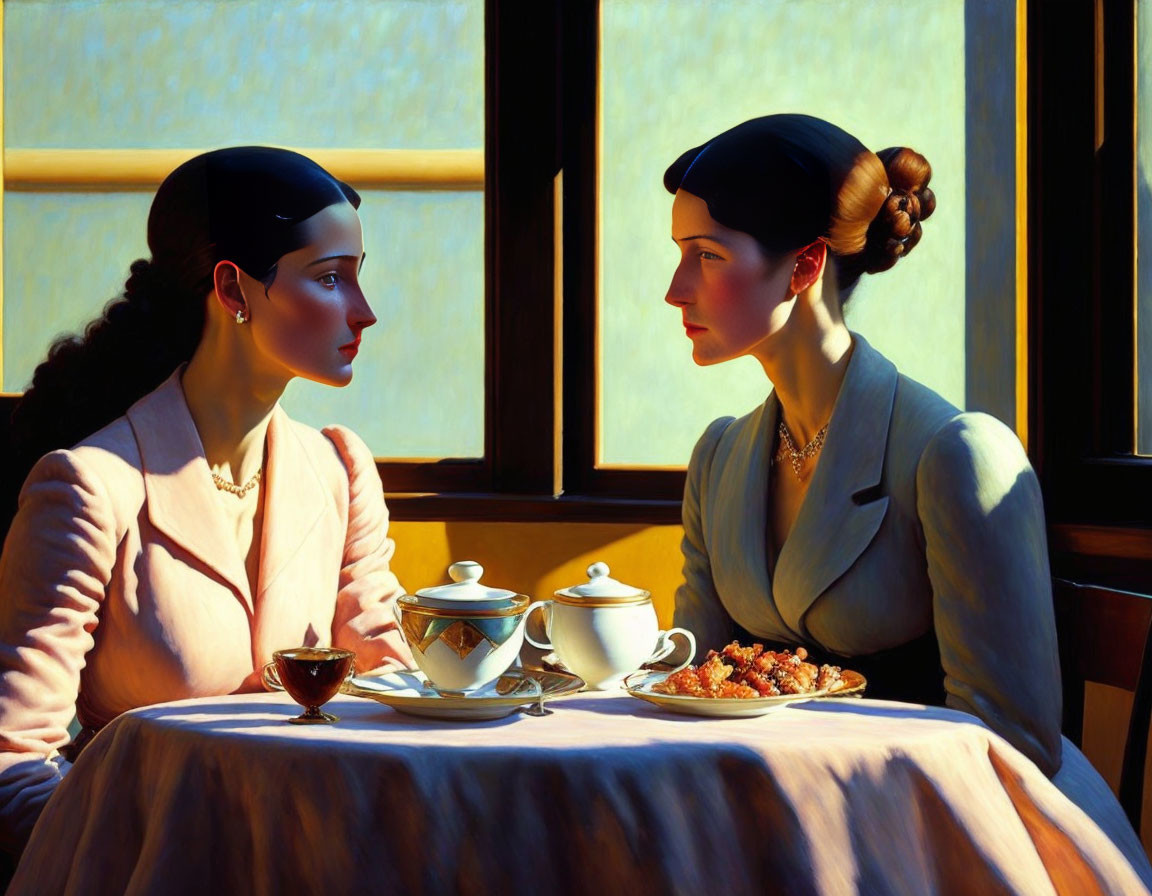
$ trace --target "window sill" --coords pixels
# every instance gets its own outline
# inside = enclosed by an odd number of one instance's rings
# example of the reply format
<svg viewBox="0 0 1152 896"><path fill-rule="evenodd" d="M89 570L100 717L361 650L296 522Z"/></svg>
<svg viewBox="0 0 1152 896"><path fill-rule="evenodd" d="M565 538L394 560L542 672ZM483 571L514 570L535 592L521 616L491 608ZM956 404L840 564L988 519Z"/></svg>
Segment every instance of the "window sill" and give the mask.
<svg viewBox="0 0 1152 896"><path fill-rule="evenodd" d="M393 493L386 496L392 520L401 521L462 521L529 522L645 523L655 525L674 525L681 523L681 508L679 500L644 500L620 498L536 495L515 495L484 493Z"/></svg>

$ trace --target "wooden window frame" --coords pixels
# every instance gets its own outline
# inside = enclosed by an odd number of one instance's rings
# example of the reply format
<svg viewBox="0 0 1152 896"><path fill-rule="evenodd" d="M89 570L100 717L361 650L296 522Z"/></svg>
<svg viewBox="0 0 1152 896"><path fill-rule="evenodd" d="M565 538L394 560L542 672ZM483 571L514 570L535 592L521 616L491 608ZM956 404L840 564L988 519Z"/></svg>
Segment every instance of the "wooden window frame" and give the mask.
<svg viewBox="0 0 1152 896"><path fill-rule="evenodd" d="M609 468L597 465L597 172L599 0L558 0L554 3L487 0L485 11L485 449L483 459L383 460L378 465L396 519L677 522L684 471ZM1152 461L1131 456L1133 391L1132 353L1115 349L1132 345L1133 248L1135 155L1133 138L1135 0L1079 0L1065 6L1019 0L1028 36L1027 65L1027 378L1027 434L1054 528L1082 546L1108 527L1125 526L1129 555L1143 537Z"/></svg>
<svg viewBox="0 0 1152 896"><path fill-rule="evenodd" d="M1125 533L1109 551L1152 555L1147 495L1152 494L1152 460L1134 456L1134 215L1135 0L1079 0L1066 6L1019 0L1017 21L1026 38L1024 82L1027 86L1025 204L1026 283L1021 318L1020 426L1041 479L1058 552L1071 544L1099 546L1103 530ZM563 507L580 507L580 517L621 518L672 521L685 478L682 471L600 468L596 456L596 397L597 132L599 3L590 0L553 4L548 27L558 29L553 46L557 54L558 142L545 147L557 153L563 180L560 209L549 205L547 212L563 221L560 271L541 252L538 295L543 297L552 278L562 282L562 311L540 299L534 309L537 338L563 324L562 352L536 346L545 357L536 385L542 391L562 371L561 387L553 387L550 421L564 434L535 432L541 474L561 440L562 479L551 498L539 492L511 513L565 518ZM510 0L489 0L489 22L522 28L525 6ZM525 122L494 119L490 107L488 122L512 130L488 137L490 154L509 141L526 141ZM489 52L500 51L498 69L514 64L520 50L489 37ZM524 415L506 431L506 437L527 440L534 434ZM490 288L508 291L513 284L490 272ZM546 214L538 215L535 231L545 231ZM556 388L563 414L555 416ZM498 241L511 231L492 230Z"/></svg>
<svg viewBox="0 0 1152 896"><path fill-rule="evenodd" d="M561 19L568 5L489 1L485 7L485 448L482 460L382 461L377 464L395 518L416 520L529 519L558 515L555 446L560 430L559 383L560 347L557 339L559 298L557 280L561 262L557 249L560 163Z"/></svg>
<svg viewBox="0 0 1152 896"><path fill-rule="evenodd" d="M571 0L542 4L505 0L487 0L485 18L486 76L485 199L486 217L486 417L485 458L469 469L466 462L451 461L378 464L395 518L411 520L546 520L679 523L684 471L598 469L595 456L596 370L597 126L599 7L597 0Z"/></svg>
<svg viewBox="0 0 1152 896"><path fill-rule="evenodd" d="M1032 333L1032 427L1037 436L1034 460L1044 489L1054 567L1058 573L1147 591L1152 573L1152 459L1135 456L1135 197L1137 162L1135 141L1136 81L1136 0L1080 0L1073 4L1030 3L1030 171L1033 227L1030 242Z"/></svg>
<svg viewBox="0 0 1152 896"><path fill-rule="evenodd" d="M381 470L394 510L408 519L533 519L678 522L685 470L629 468L601 465L598 456L598 169L600 3L596 0L563 0L550 4L488 0L486 11L486 179L489 342L487 431L490 490L482 494L399 495L391 475L396 465L382 464ZM1006 314L1009 331L1018 309L995 309L994 320L976 322L1000 336ZM1025 432L1023 411L1018 409L1018 429ZM1024 404L1022 389L1017 389L1016 407Z"/></svg>
<svg viewBox="0 0 1152 896"><path fill-rule="evenodd" d="M599 55L600 21L598 1L575 4L581 12L567 20L564 107L565 224L564 239L564 419L577 422L566 428L563 453L564 491L613 502L632 500L667 509L678 509L685 482L685 470L615 468L600 466L597 449L600 410L597 396L599 296L597 290L599 211Z"/></svg>

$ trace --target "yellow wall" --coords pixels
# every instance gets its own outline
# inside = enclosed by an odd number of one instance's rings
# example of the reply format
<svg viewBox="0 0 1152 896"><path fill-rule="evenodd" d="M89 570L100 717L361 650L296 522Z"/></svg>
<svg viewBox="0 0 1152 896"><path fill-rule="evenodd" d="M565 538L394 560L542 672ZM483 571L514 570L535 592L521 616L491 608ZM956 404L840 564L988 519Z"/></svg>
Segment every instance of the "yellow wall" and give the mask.
<svg viewBox="0 0 1152 896"><path fill-rule="evenodd" d="M447 582L447 566L457 560L473 560L485 567L484 583L514 590L538 599L551 598L553 591L587 580L586 568L599 560L610 565L612 577L650 591L662 626L671 625L674 591L680 581L682 559L680 551L682 528L678 525L572 523L394 522L390 528L397 545L393 567L405 588L411 591Z"/></svg>

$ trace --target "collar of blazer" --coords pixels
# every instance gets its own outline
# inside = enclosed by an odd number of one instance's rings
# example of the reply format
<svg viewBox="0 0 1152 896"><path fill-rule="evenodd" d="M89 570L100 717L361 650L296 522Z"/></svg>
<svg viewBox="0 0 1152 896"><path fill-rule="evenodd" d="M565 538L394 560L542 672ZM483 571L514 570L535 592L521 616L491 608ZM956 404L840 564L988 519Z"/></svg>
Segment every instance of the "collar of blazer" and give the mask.
<svg viewBox="0 0 1152 896"><path fill-rule="evenodd" d="M186 403L180 381L181 367L162 385L132 406L126 413L140 451L149 521L230 586L252 614L254 605L244 561L218 507L219 495L213 483L200 439ZM267 459L262 480L264 507L258 578L258 593L263 593L298 550L323 513L332 505L332 499L286 414L277 406L270 420L267 435Z"/></svg>
<svg viewBox="0 0 1152 896"><path fill-rule="evenodd" d="M898 374L895 366L857 334L853 334L855 346L830 420L826 440L805 497L791 531L780 552L770 588L779 613L790 628L810 638L803 617L818 597L854 563L877 533L888 506L888 497L882 494L883 470ZM762 446L770 445L778 414L778 402L774 392L766 402L757 439ZM768 482L766 446L762 469L754 472L759 483ZM767 489L762 487L751 491L759 500L767 502ZM767 520L766 506L760 518Z"/></svg>

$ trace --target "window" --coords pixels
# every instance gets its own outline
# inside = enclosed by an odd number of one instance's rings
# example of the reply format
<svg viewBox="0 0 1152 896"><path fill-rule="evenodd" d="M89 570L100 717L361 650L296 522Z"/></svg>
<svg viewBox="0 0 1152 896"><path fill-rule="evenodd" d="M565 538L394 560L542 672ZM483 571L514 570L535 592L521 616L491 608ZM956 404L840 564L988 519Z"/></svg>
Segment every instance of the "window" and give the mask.
<svg viewBox="0 0 1152 896"><path fill-rule="evenodd" d="M147 256L144 226L152 193L165 173L196 150L229 144L266 143L302 149L361 190L366 253L363 284L380 322L366 334L353 388L337 390L298 381L290 385L283 402L293 416L318 426L338 420L354 427L381 458L410 458L395 474L423 487L438 485L439 458L473 458L457 468L480 468L484 454L484 24L482 0L210 0L192 3L139 0L93 3L88 0L13 0L4 4L5 142L3 388L20 391L57 334L75 331L120 293L132 259Z"/></svg>
<svg viewBox="0 0 1152 896"><path fill-rule="evenodd" d="M1147 260L1139 261L1139 248L1148 245L1147 112L1148 9L1132 0L1101 0L1056 10L1045 4L1029 4L1031 44L1031 165L1034 172L1031 305L1037 312L1034 332L1036 453L1050 523L1057 528L1056 549L1147 558L1151 546L1146 534L1133 533L1121 542L1098 527L1148 527L1152 460L1139 456L1147 452L1149 366Z"/></svg>
<svg viewBox="0 0 1152 896"><path fill-rule="evenodd" d="M803 111L839 124L876 152L890 145L911 145L930 160L939 207L914 255L879 277L864 276L846 309L847 321L907 374L931 387L958 406L988 410L1015 426L1015 140L1015 17L1011 4L926 0L894 4L848 4L832 12L824 0L715 0L707 4L670 4L656 0L612 0L601 5L599 221L597 467L683 466L706 423L720 415L742 415L763 401L771 386L751 357L704 369L693 367L677 313L662 302L678 253L669 240L670 198L660 183L664 168L685 150L746 119L779 112Z"/></svg>
<svg viewBox="0 0 1152 896"><path fill-rule="evenodd" d="M129 260L143 253L142 226L149 193L168 164L160 153L245 140L309 148L364 191L369 283L381 320L353 387L340 393L295 385L286 401L310 423L340 418L367 435L398 518L675 520L690 446L710 418L747 412L769 389L758 370L731 364L706 371L693 366L663 295L674 264L661 173L679 151L744 118L793 108L841 122L874 149L907 142L930 158L940 205L915 256L857 290L848 321L911 374L962 406L990 411L1016 428L1038 461L1050 509L1061 519L1142 519L1131 485L1149 448L1147 372L1152 353L1119 347L1147 344L1152 313L1131 314L1149 266L1135 267L1131 236L1148 213L1148 132L1132 129L1138 49L1141 95L1147 95L1149 11L1129 0L1099 0L1056 12L1041 3L953 0L841 5L832 16L823 0L719 0L702 6L639 0L528 4L503 0L116 2L12 0L4 5L6 159L3 383L19 389L52 333L75 326L117 292ZM212 37L214 58L228 59L228 71L208 74L194 65L196 39L165 45L171 32ZM114 148L130 169L126 179L98 157L64 152ZM61 176L60 166L105 164L102 177ZM258 25L270 50L257 52L240 37ZM80 97L74 114L59 110L61 92ZM788 56L820 59L800 76Z"/></svg>
<svg viewBox="0 0 1152 896"><path fill-rule="evenodd" d="M637 0L613 0L582 25L584 50L599 61L568 62L567 77L584 80L573 107L564 112L570 143L565 171L565 214L577 216L578 246L565 254L565 486L571 493L676 499L683 485L682 468L700 431L716 415L744 413L763 400L770 386L752 361L699 370L691 364L673 313L662 300L676 257L668 240L670 199L661 186L663 169L679 152L746 118L775 111L807 110L842 124L875 149L902 143L921 149L934 165L933 185L942 202L916 255L879 278L865 278L848 309L848 322L910 373L962 407L990 411L1026 436L1025 352L1026 247L1022 111L1023 43L1014 6L998 3L926 2L845 7L832 17L821 2L764 3L718 0L705 6ZM795 60L813 58L820 64L804 66Z"/></svg>

